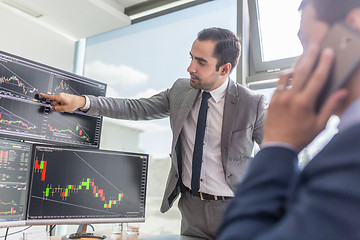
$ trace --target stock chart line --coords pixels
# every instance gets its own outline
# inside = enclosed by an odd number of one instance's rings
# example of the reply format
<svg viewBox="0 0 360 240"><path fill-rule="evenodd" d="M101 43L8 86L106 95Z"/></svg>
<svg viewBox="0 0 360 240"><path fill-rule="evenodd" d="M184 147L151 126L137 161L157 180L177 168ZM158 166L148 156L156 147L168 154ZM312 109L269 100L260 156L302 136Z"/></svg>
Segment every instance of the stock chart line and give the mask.
<svg viewBox="0 0 360 240"><path fill-rule="evenodd" d="M5 206L10 205L15 206L18 204L13 200L9 202L3 202L1 199L0 201L0 205L4 205Z"/></svg>
<svg viewBox="0 0 360 240"><path fill-rule="evenodd" d="M15 214L16 212L15 208L13 207L8 211L2 211L1 210L0 215Z"/></svg>
<svg viewBox="0 0 360 240"><path fill-rule="evenodd" d="M42 196L43 200L47 200L52 197L56 194L64 200L66 200L73 194L79 194L80 191L87 191L91 192L93 197L98 198L102 203L104 209L111 209L113 205L118 206L126 195L120 190L110 181L106 177L102 175L92 166L76 153L74 153L77 157L99 176L107 183L117 190L116 197L107 198L104 190L94 183L96 182L90 178L83 178L79 184L66 184L62 186L54 184L48 183L45 188L45 190L42 190ZM41 162L38 157L35 161L34 171L37 173L41 172L41 181L44 181L46 177L46 170L49 166L45 158L44 152L41 157Z"/></svg>
<svg viewBox="0 0 360 240"><path fill-rule="evenodd" d="M122 192L121 190L116 187L113 183L106 178L93 167L85 160L79 155L76 153L74 153L80 160L95 172L100 177L110 185L115 188L118 192Z"/></svg>
<svg viewBox="0 0 360 240"><path fill-rule="evenodd" d="M77 129L74 131L68 128L66 129L57 129L53 127L49 124L48 123L48 128L50 132L65 133L67 132L73 135L75 135L77 133L80 138L86 140L86 141L90 141L90 138L79 124L78 123L75 129Z"/></svg>
<svg viewBox="0 0 360 240"><path fill-rule="evenodd" d="M17 213L16 212L15 207L13 207L18 205L14 200L8 201L10 202L5 202L0 199L0 207L3 208L3 206L6 207L11 206L10 210L2 210L1 208L0 213L0 215L13 214Z"/></svg>
<svg viewBox="0 0 360 240"><path fill-rule="evenodd" d="M20 126L25 128L28 130L33 130L37 128L37 126L19 116L12 112L0 106L0 123L15 126L13 127L18 127ZM3 119L3 116L5 116L10 119ZM15 118L17 119L14 119Z"/></svg>
<svg viewBox="0 0 360 240"><path fill-rule="evenodd" d="M81 95L64 80L61 80L59 84L54 88L54 90L53 94L57 94L61 92L63 92L77 95Z"/></svg>
<svg viewBox="0 0 360 240"><path fill-rule="evenodd" d="M54 94L58 94L57 93L63 92L70 93L68 92L69 88L68 84L63 80L61 80L61 82L55 87L53 95ZM60 91L57 90L61 89L60 90Z"/></svg>
<svg viewBox="0 0 360 240"><path fill-rule="evenodd" d="M33 93L38 91L38 89L30 87L26 87L24 83L19 80L17 76L12 76L8 78L7 78L3 76L1 77L0 78L0 84L5 83L11 84L16 86L22 89L22 93L25 95L29 93L33 94ZM15 82L15 84L12 84L12 82Z"/></svg>
<svg viewBox="0 0 360 240"><path fill-rule="evenodd" d="M10 72L12 76L7 78L8 77L2 76L0 79L0 84L5 83L10 83L14 82L16 86L17 86L22 89L22 93L26 96L27 93L29 93L33 94L34 92L38 92L38 89L33 86L26 81L15 73L15 72L11 70L3 64L0 63L4 69L8 70Z"/></svg>
<svg viewBox="0 0 360 240"><path fill-rule="evenodd" d="M79 123L80 120L75 115L72 117L75 117L76 121L72 118L69 117L73 115L70 115L62 113L58 113L55 115L49 115L47 128L49 132L53 132L67 134L71 135L77 138L79 138L85 141L90 142L92 139L88 133L89 129L83 126Z"/></svg>
<svg viewBox="0 0 360 240"><path fill-rule="evenodd" d="M43 190L43 197L44 199L48 199L48 197L52 196L56 193L65 200L72 194L78 193L78 192L83 190L91 191L94 197L97 198L103 202L104 209L109 209L114 205L118 205L122 199L124 195L123 193L119 193L115 200L114 199L106 200L105 194L103 189L101 189L89 178L88 177L85 181L84 178L79 185L67 185L64 187L53 187L50 183L46 188L44 192Z"/></svg>
<svg viewBox="0 0 360 240"><path fill-rule="evenodd" d="M93 207L84 206L67 202L55 200L53 199L46 199L46 201L53 202L59 204L81 208L95 211L108 214L112 214L116 215L117 213L115 212L111 212L110 210L112 209L105 209L107 210L92 208ZM36 199L43 200L45 199L42 197L32 195L31 197Z"/></svg>

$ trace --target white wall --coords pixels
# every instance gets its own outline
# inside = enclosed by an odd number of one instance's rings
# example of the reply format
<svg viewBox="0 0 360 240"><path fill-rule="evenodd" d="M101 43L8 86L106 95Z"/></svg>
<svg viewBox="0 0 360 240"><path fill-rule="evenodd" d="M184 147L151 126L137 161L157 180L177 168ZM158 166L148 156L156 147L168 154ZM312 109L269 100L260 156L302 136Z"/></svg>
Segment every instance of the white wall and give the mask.
<svg viewBox="0 0 360 240"><path fill-rule="evenodd" d="M1 33L0 40L0 50L29 59L67 71L72 72L73 68L73 64L75 44L75 39L70 39L65 36L55 32L46 26L39 24L38 19L32 17L21 13L6 6L7 5L0 4L0 15L1 19L0 24Z"/></svg>
<svg viewBox="0 0 360 240"><path fill-rule="evenodd" d="M75 40L59 34L40 24L34 19L32 17L20 14L6 6L0 4L0 15L1 19L0 24L1 33L0 36L0 50L29 59L67 71L72 72L73 68ZM34 226L26 232L45 231L45 226ZM10 240L17 240L22 239L22 233L19 233L6 238ZM27 227L20 227L18 228L10 228L10 233L26 228ZM0 229L0 236L4 235L6 229Z"/></svg>
<svg viewBox="0 0 360 240"><path fill-rule="evenodd" d="M139 141L140 135L142 131L141 129L133 128L121 123L121 121L117 119L113 119L104 117L102 126L100 144L100 149L112 150L119 151L139 152L143 152L139 147Z"/></svg>

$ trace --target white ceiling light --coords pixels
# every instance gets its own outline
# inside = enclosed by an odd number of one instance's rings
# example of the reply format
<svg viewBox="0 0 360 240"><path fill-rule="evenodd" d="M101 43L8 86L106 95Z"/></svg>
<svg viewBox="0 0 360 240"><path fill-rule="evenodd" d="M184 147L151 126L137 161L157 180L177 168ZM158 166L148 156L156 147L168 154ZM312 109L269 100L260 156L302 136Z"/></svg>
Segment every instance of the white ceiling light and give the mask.
<svg viewBox="0 0 360 240"><path fill-rule="evenodd" d="M10 6L31 16L37 18L38 18L44 15L42 14L28 6L27 6L22 3L18 2L14 0L1 0L1 2Z"/></svg>
<svg viewBox="0 0 360 240"><path fill-rule="evenodd" d="M196 0L181 0L167 4L145 11L129 16L131 20L133 20L146 16L159 12L169 9L179 6L183 5L190 2L194 2Z"/></svg>

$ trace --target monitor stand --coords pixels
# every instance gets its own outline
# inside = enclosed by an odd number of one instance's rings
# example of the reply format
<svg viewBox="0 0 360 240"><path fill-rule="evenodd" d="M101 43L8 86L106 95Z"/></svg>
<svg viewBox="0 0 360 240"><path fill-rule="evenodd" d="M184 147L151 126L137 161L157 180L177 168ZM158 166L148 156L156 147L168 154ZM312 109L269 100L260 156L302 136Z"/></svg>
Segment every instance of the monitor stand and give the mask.
<svg viewBox="0 0 360 240"><path fill-rule="evenodd" d="M61 240L68 240L75 239L88 238L101 239L110 240L110 238L106 237L106 235L97 234L91 233L86 233L87 225L88 224L83 224L79 225L77 232L72 234L67 235L62 237Z"/></svg>

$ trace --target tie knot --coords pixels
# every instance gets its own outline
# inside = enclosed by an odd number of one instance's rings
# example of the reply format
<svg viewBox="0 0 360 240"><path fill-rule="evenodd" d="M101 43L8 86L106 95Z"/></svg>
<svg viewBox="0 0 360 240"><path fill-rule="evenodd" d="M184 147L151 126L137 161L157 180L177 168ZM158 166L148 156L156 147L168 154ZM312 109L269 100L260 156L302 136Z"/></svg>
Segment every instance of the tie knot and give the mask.
<svg viewBox="0 0 360 240"><path fill-rule="evenodd" d="M203 99L208 100L211 96L211 94L209 92L203 91L202 96Z"/></svg>

